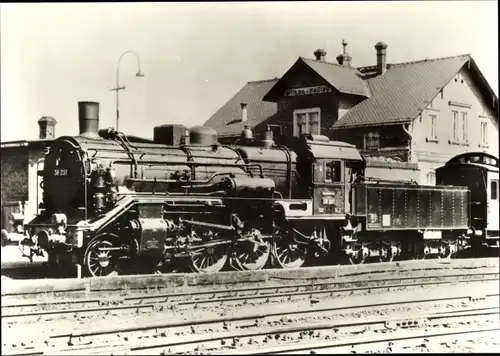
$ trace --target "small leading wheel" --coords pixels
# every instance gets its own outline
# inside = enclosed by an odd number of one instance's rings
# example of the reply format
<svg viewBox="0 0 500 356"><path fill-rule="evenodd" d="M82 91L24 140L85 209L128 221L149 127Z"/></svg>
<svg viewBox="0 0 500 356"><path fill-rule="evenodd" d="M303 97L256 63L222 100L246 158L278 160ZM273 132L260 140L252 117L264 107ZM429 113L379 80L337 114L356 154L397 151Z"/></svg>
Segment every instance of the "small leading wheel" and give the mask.
<svg viewBox="0 0 500 356"><path fill-rule="evenodd" d="M100 277L114 275L118 274L117 264L118 258L116 251L110 250L100 250L103 248L116 247L106 235L104 235L91 243L87 248L84 255L84 265L88 274L93 277Z"/></svg>
<svg viewBox="0 0 500 356"><path fill-rule="evenodd" d="M199 273L212 273L219 272L224 266L226 262L228 257L227 252L224 245L219 246L203 247L192 250L192 254L190 260L190 267L191 271Z"/></svg>
<svg viewBox="0 0 500 356"><path fill-rule="evenodd" d="M276 241L272 246L272 253L277 265L282 268L299 268L305 263L307 255L307 249L304 245L293 243L289 243L282 241Z"/></svg>
<svg viewBox="0 0 500 356"><path fill-rule="evenodd" d="M232 254L233 266L237 269L243 271L260 270L265 266L269 259L271 252L271 246L269 242L265 242L262 244L258 244L254 245L253 244L254 248L249 248L249 246L245 244L235 246Z"/></svg>

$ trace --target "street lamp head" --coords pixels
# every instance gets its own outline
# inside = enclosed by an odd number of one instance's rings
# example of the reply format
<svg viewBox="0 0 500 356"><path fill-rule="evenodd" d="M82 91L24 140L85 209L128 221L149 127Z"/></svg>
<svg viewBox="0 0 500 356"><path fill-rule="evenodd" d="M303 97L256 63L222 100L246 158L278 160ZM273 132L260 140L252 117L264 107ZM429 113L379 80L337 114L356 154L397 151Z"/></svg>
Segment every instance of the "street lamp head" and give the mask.
<svg viewBox="0 0 500 356"><path fill-rule="evenodd" d="M138 71L136 74L136 77L143 77L146 75L144 73L139 70Z"/></svg>

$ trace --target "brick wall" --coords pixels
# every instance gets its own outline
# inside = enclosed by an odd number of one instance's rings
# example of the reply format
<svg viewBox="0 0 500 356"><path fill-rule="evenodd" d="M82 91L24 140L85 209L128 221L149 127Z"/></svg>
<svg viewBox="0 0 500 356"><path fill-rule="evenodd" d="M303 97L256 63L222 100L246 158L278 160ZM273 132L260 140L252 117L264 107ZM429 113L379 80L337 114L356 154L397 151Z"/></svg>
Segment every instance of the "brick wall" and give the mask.
<svg viewBox="0 0 500 356"><path fill-rule="evenodd" d="M28 152L27 148L24 147L20 148L4 148L1 152L1 202L9 201L28 200L29 196L28 175L28 164L29 166Z"/></svg>

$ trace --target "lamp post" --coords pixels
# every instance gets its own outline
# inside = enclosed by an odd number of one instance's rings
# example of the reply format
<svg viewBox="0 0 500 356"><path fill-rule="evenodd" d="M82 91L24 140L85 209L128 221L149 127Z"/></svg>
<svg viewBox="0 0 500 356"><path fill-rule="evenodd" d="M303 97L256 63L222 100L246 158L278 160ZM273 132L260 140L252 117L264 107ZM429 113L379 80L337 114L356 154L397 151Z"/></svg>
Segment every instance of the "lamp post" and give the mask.
<svg viewBox="0 0 500 356"><path fill-rule="evenodd" d="M124 90L127 88L124 86L120 86L119 81L119 76L120 64L122 59L125 55L130 53L135 55L137 62L138 69L137 70L136 77L144 77L144 73L141 71L140 64L140 60L138 55L135 51L127 50L120 56L118 61L116 73L116 86L113 88L109 90L111 91L115 91L116 93L116 129L118 132L119 128L119 92L120 90Z"/></svg>

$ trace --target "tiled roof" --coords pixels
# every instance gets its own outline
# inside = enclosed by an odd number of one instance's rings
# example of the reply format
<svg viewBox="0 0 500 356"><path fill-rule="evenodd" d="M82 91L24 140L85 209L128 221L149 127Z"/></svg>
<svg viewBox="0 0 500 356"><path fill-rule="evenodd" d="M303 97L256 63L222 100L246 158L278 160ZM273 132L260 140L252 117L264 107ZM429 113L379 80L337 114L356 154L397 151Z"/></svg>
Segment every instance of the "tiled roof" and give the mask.
<svg viewBox="0 0 500 356"><path fill-rule="evenodd" d="M469 55L460 55L458 56L388 65L387 71L382 75L374 76L375 67L366 67L357 69L366 78L365 82L369 85L372 96L352 108L334 124L332 128L343 128L385 124L411 121L415 118L466 63L471 59Z"/></svg>
<svg viewBox="0 0 500 356"><path fill-rule="evenodd" d="M277 104L270 102L264 102L262 97L277 83L278 78L274 79L248 82L245 86L203 124L215 129L220 137L239 135L243 130L245 125L249 125L250 127L254 127L277 112ZM247 110L248 118L245 123L238 121L241 117L241 108L240 103L247 103Z"/></svg>
<svg viewBox="0 0 500 356"><path fill-rule="evenodd" d="M303 61L335 88L340 92L348 94L361 95L367 97L371 97L369 88L363 79L361 78L359 73L356 68L348 67L338 64L299 57Z"/></svg>

